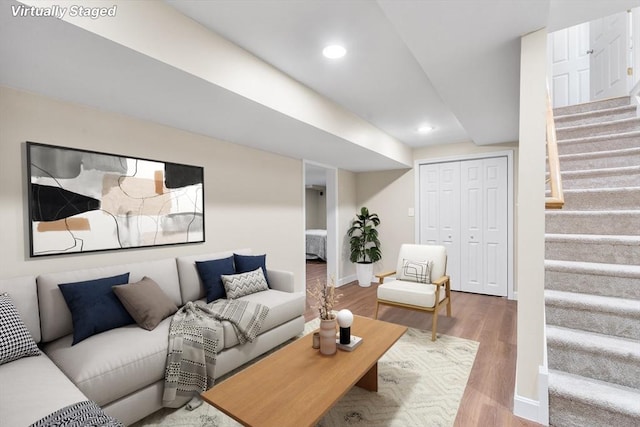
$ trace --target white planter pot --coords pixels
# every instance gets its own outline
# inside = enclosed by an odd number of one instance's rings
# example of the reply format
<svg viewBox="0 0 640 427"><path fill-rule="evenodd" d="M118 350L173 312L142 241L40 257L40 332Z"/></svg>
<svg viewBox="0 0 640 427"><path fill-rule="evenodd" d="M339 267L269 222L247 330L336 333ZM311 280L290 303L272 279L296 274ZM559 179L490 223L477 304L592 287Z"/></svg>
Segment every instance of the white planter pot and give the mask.
<svg viewBox="0 0 640 427"><path fill-rule="evenodd" d="M371 283L373 279L373 263L366 264L362 263L356 263L356 270L359 286L363 287L367 287L371 286Z"/></svg>

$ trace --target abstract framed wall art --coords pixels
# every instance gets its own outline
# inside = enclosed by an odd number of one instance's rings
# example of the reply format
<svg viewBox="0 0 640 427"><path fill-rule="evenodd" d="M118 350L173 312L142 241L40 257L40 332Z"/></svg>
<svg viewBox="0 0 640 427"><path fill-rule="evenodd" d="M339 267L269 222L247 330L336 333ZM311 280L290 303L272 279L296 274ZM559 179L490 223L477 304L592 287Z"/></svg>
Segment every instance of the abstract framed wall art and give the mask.
<svg viewBox="0 0 640 427"><path fill-rule="evenodd" d="M37 143L27 141L28 184L28 197L30 228L30 257L204 242L204 172L202 167L144 159Z"/></svg>

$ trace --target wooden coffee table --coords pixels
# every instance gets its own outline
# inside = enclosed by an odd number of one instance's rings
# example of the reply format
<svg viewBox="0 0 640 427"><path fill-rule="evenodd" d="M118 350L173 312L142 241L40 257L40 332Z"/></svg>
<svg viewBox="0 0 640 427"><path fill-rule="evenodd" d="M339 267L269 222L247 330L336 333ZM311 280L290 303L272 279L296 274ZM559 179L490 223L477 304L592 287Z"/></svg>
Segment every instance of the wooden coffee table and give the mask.
<svg viewBox="0 0 640 427"><path fill-rule="evenodd" d="M257 427L314 426L330 408L355 385L373 391L377 391L377 361L408 329L403 326L354 315L354 322L351 328L352 334L363 337L363 343L352 352L338 350L335 355L327 356L312 348L312 333L304 336L211 388L202 394L204 400L244 425Z"/></svg>

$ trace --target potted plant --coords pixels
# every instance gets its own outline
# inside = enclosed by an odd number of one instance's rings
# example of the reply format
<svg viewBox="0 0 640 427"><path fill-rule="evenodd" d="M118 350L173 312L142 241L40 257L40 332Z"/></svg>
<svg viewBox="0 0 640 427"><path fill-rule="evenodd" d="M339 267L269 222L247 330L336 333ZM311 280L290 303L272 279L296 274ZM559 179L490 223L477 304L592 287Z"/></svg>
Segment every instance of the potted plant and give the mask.
<svg viewBox="0 0 640 427"><path fill-rule="evenodd" d="M376 228L380 223L378 215L374 213L370 213L366 207L362 207L360 212L352 222L351 226L348 231L348 235L350 238L350 261L356 263L356 269L359 285L363 287L369 287L373 278L373 263L379 261L381 257L380 242L378 238L378 232Z"/></svg>

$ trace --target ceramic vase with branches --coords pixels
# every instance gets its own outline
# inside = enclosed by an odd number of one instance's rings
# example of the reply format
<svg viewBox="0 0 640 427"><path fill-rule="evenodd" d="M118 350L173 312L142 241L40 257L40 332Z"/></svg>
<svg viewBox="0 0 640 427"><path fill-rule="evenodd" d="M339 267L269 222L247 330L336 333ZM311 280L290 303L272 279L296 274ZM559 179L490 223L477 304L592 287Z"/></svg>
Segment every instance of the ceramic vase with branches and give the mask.
<svg viewBox="0 0 640 427"><path fill-rule="evenodd" d="M337 301L342 296L337 294L333 281L329 283L318 280L315 287L310 288L307 292L315 301L314 307L318 310L320 321L320 351L322 354L329 355L335 354L337 350L336 341L336 314L332 311Z"/></svg>

